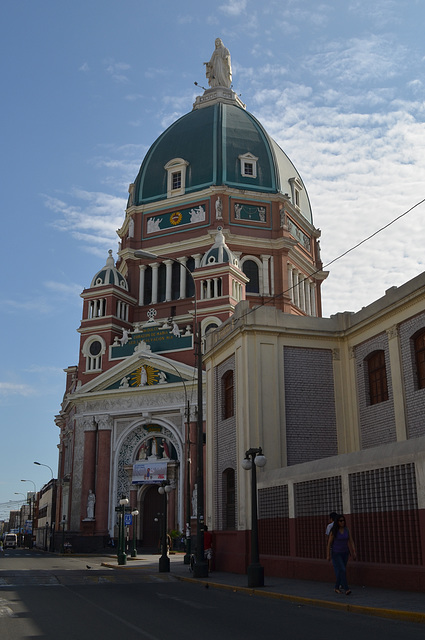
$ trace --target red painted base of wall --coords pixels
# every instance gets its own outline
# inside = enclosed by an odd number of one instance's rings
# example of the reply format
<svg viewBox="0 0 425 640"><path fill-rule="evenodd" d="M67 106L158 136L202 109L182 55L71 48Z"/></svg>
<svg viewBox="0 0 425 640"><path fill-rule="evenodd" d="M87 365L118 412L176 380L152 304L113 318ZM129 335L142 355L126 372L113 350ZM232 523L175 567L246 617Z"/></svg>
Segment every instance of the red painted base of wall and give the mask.
<svg viewBox="0 0 425 640"><path fill-rule="evenodd" d="M358 562L350 560L347 569L347 575L350 586L359 586L391 588L400 590L425 592L425 568L417 566ZM328 582L333 585L335 579L332 564L325 560L282 556L260 555L260 561L264 568L265 576L271 576ZM247 567L250 561L250 531L226 531L224 532L214 532L213 542L214 548L214 570L242 574L246 573Z"/></svg>

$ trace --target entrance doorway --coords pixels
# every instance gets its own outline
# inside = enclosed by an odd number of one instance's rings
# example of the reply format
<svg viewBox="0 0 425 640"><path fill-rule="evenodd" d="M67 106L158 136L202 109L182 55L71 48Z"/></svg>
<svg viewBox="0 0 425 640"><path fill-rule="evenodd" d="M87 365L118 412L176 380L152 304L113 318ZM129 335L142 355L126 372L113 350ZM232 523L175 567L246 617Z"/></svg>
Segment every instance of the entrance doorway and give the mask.
<svg viewBox="0 0 425 640"><path fill-rule="evenodd" d="M154 548L156 551L159 547L163 502L163 498L158 492L158 488L155 484L148 487L143 496L143 521L142 544L144 548Z"/></svg>

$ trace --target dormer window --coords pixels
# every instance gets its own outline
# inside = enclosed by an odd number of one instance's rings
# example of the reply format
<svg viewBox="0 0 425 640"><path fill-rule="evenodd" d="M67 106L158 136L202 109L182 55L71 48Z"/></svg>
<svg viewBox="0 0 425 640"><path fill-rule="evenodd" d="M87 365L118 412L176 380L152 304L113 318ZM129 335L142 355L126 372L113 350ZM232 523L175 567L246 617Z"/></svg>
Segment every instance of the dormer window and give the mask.
<svg viewBox="0 0 425 640"><path fill-rule="evenodd" d="M299 179L295 177L296 178L290 178L289 181L291 188L292 202L296 209L300 210L301 208L300 197L300 193L303 188L303 185Z"/></svg>
<svg viewBox="0 0 425 640"><path fill-rule="evenodd" d="M181 158L174 158L167 163L164 168L167 172L167 197L169 198L185 194L186 173L186 169L189 164L188 162Z"/></svg>
<svg viewBox="0 0 425 640"><path fill-rule="evenodd" d="M258 158L249 153L244 154L239 156L241 168L241 173L242 177L255 178L257 177L257 164Z"/></svg>

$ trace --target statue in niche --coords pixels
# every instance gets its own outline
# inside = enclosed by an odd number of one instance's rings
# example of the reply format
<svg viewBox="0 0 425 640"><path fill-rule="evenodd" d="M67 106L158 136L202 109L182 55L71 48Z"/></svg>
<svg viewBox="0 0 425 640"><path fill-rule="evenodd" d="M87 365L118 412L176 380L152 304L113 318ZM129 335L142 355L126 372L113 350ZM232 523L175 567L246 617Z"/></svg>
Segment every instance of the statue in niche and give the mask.
<svg viewBox="0 0 425 640"><path fill-rule="evenodd" d="M197 515L197 484L195 484L194 487L192 494L192 517L196 517Z"/></svg>
<svg viewBox="0 0 425 640"><path fill-rule="evenodd" d="M87 502L87 519L89 520L93 520L94 518L94 512L96 499L94 494L90 488L88 495Z"/></svg>
<svg viewBox="0 0 425 640"><path fill-rule="evenodd" d="M210 87L223 87L230 88L232 80L231 57L228 49L223 44L220 38L215 39L215 48L209 62L205 62L206 68L206 76Z"/></svg>
<svg viewBox="0 0 425 640"><path fill-rule="evenodd" d="M132 216L130 219L128 230L128 238L133 238L134 236L134 220Z"/></svg>
<svg viewBox="0 0 425 640"><path fill-rule="evenodd" d="M218 197L215 203L216 219L222 219L222 211L223 207L221 197Z"/></svg>

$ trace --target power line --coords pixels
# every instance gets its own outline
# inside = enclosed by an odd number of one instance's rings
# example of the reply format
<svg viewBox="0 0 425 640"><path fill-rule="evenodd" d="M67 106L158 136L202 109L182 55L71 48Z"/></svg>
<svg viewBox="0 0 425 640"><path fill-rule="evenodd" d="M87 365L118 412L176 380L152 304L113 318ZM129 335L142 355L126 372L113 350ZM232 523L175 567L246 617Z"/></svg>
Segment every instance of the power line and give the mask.
<svg viewBox="0 0 425 640"><path fill-rule="evenodd" d="M304 278L300 280L291 287L277 294L271 296L260 304L248 310L242 317L245 317L257 309L270 303L294 289L313 276L322 271L331 265L359 247L381 232L383 231L425 202L425 198L424 198L380 228L330 261Z"/></svg>

